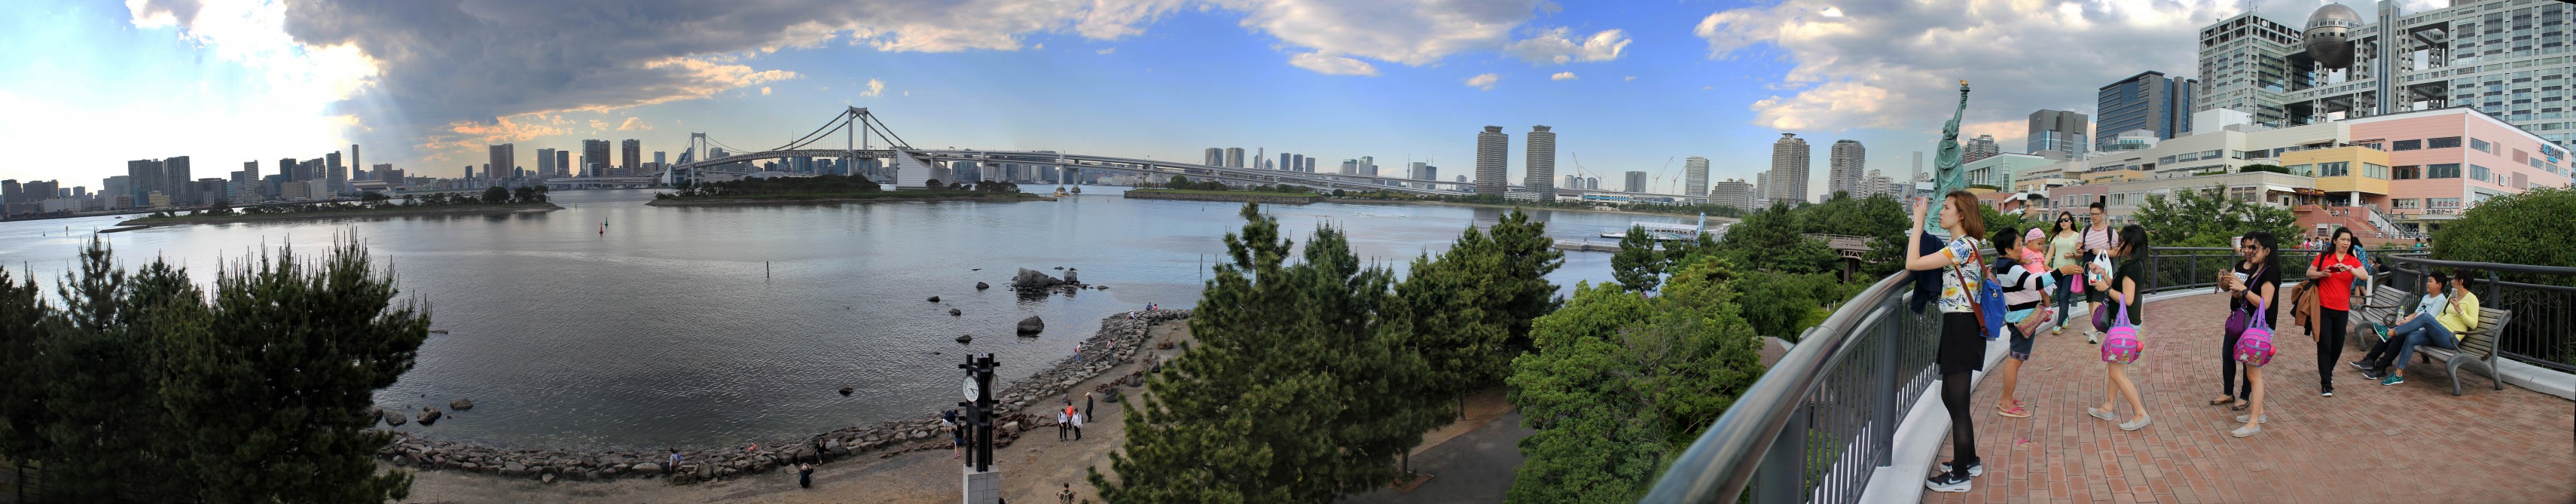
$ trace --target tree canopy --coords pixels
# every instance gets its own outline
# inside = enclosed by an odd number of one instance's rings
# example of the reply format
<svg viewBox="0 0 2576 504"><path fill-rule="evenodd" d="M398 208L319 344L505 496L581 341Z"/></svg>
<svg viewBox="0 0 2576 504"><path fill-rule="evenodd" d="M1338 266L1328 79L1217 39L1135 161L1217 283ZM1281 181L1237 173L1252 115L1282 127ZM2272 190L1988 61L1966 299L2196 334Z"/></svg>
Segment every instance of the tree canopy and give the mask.
<svg viewBox="0 0 2576 504"><path fill-rule="evenodd" d="M2297 236L2296 216L2288 210L2237 199L2225 197L2225 186L2219 185L2204 189L2174 190L2171 197L2158 194L2148 195L2144 206L2135 213L2135 222L2147 228L2154 243L2160 246L2193 247L2222 247L2230 245L2230 239L2257 230L2273 232L2276 236L2289 237Z"/></svg>

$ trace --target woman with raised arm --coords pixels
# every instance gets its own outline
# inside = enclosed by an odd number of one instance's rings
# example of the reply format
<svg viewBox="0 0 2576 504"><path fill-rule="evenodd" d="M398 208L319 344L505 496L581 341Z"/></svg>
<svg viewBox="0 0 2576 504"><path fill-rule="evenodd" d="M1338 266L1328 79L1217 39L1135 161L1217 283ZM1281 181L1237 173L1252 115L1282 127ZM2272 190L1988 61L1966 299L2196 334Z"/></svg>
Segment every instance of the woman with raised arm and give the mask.
<svg viewBox="0 0 2576 504"><path fill-rule="evenodd" d="M1969 412L1973 373L1981 368L1986 338L1970 294L1980 287L1986 276L1977 260L1985 225L1974 194L1962 190L1948 193L1937 220L1951 238L1946 245L1931 254L1919 255L1924 233L1909 233L1905 266L1912 271L1940 271L1941 287L1937 302L1942 317L1935 361L1942 380L1940 398L1952 420L1953 462L1942 464L1941 473L1928 478L1926 488L1939 492L1965 492L1971 489L1971 477L1982 474L1982 465L1974 446L1973 416ZM1921 229L1925 223L1927 200L1917 199L1913 207L1913 229Z"/></svg>

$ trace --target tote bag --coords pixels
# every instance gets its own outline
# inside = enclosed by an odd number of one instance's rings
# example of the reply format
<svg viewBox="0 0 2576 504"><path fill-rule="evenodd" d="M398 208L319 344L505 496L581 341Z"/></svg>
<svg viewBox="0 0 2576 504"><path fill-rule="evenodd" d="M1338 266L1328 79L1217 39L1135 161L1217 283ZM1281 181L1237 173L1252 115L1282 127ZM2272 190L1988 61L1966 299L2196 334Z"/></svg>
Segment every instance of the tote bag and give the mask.
<svg viewBox="0 0 2576 504"><path fill-rule="evenodd" d="M2115 362L2125 364L2134 363L2139 356L2142 346L2137 333L2137 328L2128 317L2124 303L2115 303L2113 326L2108 330L2100 348L2101 357L2104 362Z"/></svg>
<svg viewBox="0 0 2576 504"><path fill-rule="evenodd" d="M2246 365L2258 367L2266 365L2274 357L2276 352L2272 341L2273 332L2267 320L2258 314L2268 312L2268 298L2258 304L2254 313L2238 312L2252 322L2239 337L2234 352L2236 360Z"/></svg>

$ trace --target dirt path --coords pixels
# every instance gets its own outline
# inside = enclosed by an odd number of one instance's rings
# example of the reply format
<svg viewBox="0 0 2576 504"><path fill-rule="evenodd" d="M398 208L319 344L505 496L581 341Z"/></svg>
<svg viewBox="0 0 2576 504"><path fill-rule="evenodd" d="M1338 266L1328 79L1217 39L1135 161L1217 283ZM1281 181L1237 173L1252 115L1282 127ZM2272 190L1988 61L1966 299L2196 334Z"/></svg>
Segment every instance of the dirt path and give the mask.
<svg viewBox="0 0 2576 504"><path fill-rule="evenodd" d="M623 479L607 482L574 482L540 483L533 480L439 471L418 471L411 498L404 503L665 503L732 502L790 504L815 503L931 503L956 501L962 487L962 463L949 450L935 449L879 458L874 453L817 467L812 488L797 488L795 471L783 470L696 485L671 485L660 479ZM1079 500L1100 501L1086 479L1087 467L1109 472L1109 453L1125 441L1121 404L1100 400L1094 407L1095 419L1086 421L1082 441L1059 441L1048 427L1027 431L1012 445L996 450L997 465L1003 470L1003 498L1009 502L1053 504L1056 493L1070 483ZM1467 397L1465 419L1430 433L1416 454L1472 431L1512 412L1499 386ZM1148 341L1171 340L1177 345L1174 350L1153 350L1150 342L1134 362L1123 364L1082 383L1071 390L1086 390L1141 368L1147 353L1168 359L1180 353L1177 344L1196 341L1188 333L1186 319L1152 325ZM1143 387L1121 389L1132 402L1148 394ZM1060 401L1049 407L1032 407L1041 411L1062 407ZM1081 396L1072 397L1078 407Z"/></svg>

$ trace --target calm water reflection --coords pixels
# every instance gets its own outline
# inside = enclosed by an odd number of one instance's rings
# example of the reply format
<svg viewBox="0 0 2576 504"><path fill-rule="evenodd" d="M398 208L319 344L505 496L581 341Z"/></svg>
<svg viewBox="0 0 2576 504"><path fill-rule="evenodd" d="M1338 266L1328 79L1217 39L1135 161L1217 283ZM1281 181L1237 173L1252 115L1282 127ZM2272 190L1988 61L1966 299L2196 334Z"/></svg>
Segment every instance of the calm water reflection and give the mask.
<svg viewBox="0 0 2576 504"><path fill-rule="evenodd" d="M377 396L381 405L415 409L466 396L478 405L430 427L404 426L433 436L523 447L615 447L708 446L791 439L830 429L935 410L956 400L957 362L965 351L998 353L1008 377L1023 377L1064 357L1109 314L1154 303L1181 308L1195 303L1209 261L1224 254L1219 236L1240 225L1234 204L1119 199L1112 188L1089 187L1089 196L1058 202L1002 203L943 202L791 207L654 208L648 190L556 192L566 210L542 214L186 226L105 235L129 268L158 255L188 267L200 282L211 284L215 265L285 243L319 252L337 234L360 236L393 271L403 292L429 302L438 329L421 350L416 368ZM1268 207L1299 242L1318 223L1345 227L1363 257L1399 267L1418 253L1444 249L1466 225L1490 226L1501 210L1455 206L1337 203ZM0 223L0 261L49 285L71 264L88 232L120 217ZM1021 266L1053 273L1063 266L1110 290L1023 300L1000 286ZM1685 219L1600 213L1535 211L1557 238L1592 237L1635 220L1679 222ZM1557 283L1609 278L1607 253L1570 253ZM1035 314L1050 325L1040 338L1013 338L1011 324ZM977 336L971 345L952 341L963 333ZM846 398L835 391L845 385L860 391ZM979 293L977 280L997 286Z"/></svg>

